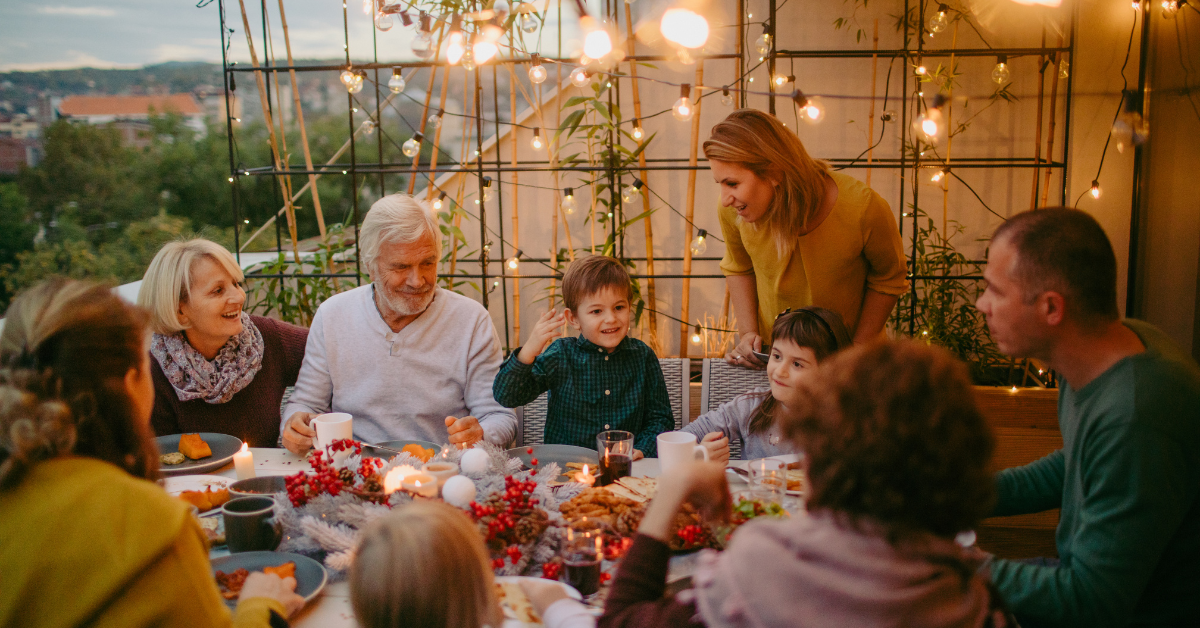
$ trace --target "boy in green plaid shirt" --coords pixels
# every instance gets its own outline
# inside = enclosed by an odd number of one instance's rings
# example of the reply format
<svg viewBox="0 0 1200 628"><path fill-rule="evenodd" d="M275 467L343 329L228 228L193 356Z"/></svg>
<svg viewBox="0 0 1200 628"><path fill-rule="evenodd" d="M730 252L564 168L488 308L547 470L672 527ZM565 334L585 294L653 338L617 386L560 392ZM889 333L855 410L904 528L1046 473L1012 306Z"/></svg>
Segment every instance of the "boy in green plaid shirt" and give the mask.
<svg viewBox="0 0 1200 628"><path fill-rule="evenodd" d="M631 315L631 279L620 261L607 256L590 256L573 261L564 276L562 286L564 311L547 310L539 319L524 346L507 357L494 381L493 390L496 401L509 408L531 403L543 392L549 391L544 443L565 444L597 449L596 434L606 430L625 430L634 434L634 461L644 456L656 456L656 435L674 429L672 410L660 364L653 350L642 341L628 337ZM579 337L560 337L564 322L579 330Z"/></svg>

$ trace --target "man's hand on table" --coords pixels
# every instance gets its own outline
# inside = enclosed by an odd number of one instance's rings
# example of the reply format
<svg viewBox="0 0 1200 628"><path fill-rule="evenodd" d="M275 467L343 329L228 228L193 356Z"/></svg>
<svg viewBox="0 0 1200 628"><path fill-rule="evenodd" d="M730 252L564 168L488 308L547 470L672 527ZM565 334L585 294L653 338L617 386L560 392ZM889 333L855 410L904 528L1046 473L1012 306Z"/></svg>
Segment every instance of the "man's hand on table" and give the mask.
<svg viewBox="0 0 1200 628"><path fill-rule="evenodd" d="M449 443L460 449L464 449L483 439L484 433L476 417L468 416L460 418L449 416L444 420L449 434Z"/></svg>
<svg viewBox="0 0 1200 628"><path fill-rule="evenodd" d="M303 412L296 412L287 420L282 436L282 441L287 450L297 455L302 455L312 448L315 431L310 425L311 420L318 414Z"/></svg>
<svg viewBox="0 0 1200 628"><path fill-rule="evenodd" d="M295 593L296 583L295 578L291 577L281 579L279 576L256 571L249 574L246 579L239 595L239 601L258 597L271 599L280 602L285 609L286 615L290 617L304 606L305 602L303 597Z"/></svg>

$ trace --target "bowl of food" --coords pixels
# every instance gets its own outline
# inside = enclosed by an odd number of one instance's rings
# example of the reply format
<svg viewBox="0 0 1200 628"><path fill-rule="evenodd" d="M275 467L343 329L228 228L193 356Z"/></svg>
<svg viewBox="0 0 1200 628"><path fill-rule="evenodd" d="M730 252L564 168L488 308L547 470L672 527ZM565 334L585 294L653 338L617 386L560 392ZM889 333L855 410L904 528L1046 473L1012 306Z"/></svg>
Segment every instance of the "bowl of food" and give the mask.
<svg viewBox="0 0 1200 628"><path fill-rule="evenodd" d="M286 476L261 476L232 482L228 487L230 493L233 498L253 496L268 495L286 491Z"/></svg>

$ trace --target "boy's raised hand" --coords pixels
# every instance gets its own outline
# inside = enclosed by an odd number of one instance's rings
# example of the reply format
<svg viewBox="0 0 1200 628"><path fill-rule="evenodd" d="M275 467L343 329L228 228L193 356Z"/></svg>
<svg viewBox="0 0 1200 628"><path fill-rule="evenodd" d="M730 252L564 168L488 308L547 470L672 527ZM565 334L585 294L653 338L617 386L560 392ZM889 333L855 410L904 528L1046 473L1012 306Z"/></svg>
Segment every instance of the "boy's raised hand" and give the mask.
<svg viewBox="0 0 1200 628"><path fill-rule="evenodd" d="M518 359L524 364L532 364L537 356L541 354L552 341L562 335L562 328L566 321L565 312L552 309L546 312L539 318L530 335L518 354Z"/></svg>

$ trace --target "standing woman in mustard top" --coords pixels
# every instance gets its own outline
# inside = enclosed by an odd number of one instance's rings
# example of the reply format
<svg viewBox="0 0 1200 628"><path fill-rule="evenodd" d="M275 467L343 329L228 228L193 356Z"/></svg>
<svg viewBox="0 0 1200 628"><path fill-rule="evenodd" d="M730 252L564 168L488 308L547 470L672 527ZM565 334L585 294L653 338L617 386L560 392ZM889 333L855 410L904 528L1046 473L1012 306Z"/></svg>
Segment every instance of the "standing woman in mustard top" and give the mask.
<svg viewBox="0 0 1200 628"><path fill-rule="evenodd" d="M731 363L760 369L765 365L752 355L770 344L769 334L775 317L786 309L810 306L825 307L841 315L857 344L880 337L897 300L908 286L903 247L896 220L886 202L862 182L832 170L827 163L811 158L798 138L774 117L754 109L737 110L716 126L702 146L721 191L719 217L727 251L721 263L738 323L739 341L727 358Z"/></svg>

